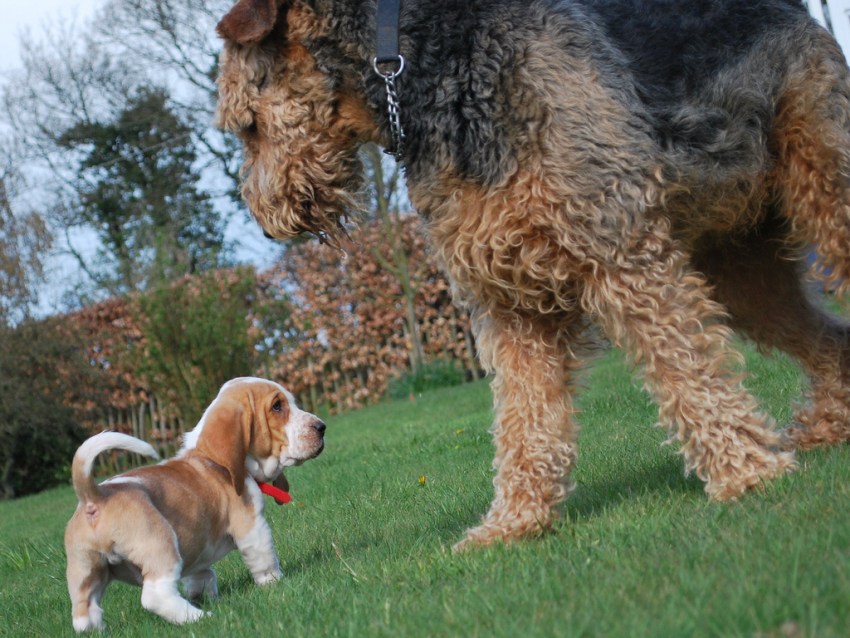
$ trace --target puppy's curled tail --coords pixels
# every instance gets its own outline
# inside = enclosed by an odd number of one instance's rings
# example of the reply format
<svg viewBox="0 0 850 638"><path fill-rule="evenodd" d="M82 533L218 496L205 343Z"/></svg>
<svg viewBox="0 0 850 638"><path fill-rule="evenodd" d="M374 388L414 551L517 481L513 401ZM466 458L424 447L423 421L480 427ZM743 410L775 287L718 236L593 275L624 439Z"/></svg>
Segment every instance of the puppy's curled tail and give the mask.
<svg viewBox="0 0 850 638"><path fill-rule="evenodd" d="M81 504L94 502L100 499L101 491L91 475L94 460L100 453L112 449L119 449L158 459L159 455L151 445L137 438L117 432L103 432L88 439L79 447L73 459L72 466L72 483L76 494Z"/></svg>

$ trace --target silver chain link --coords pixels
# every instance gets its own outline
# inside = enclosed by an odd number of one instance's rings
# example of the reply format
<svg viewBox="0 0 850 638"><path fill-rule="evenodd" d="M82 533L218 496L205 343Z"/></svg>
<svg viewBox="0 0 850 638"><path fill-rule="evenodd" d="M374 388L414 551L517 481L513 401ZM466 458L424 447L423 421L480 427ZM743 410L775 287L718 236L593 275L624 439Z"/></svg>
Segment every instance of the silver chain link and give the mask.
<svg viewBox="0 0 850 638"><path fill-rule="evenodd" d="M384 79L387 96L387 110L393 147L385 150L388 154L394 157L397 161L401 162L403 157L405 135L400 120L400 104L395 83L396 78L401 74L404 69L405 62L403 56L398 55L398 67L393 71L382 72L377 64L377 59L373 60L373 67L376 73Z"/></svg>

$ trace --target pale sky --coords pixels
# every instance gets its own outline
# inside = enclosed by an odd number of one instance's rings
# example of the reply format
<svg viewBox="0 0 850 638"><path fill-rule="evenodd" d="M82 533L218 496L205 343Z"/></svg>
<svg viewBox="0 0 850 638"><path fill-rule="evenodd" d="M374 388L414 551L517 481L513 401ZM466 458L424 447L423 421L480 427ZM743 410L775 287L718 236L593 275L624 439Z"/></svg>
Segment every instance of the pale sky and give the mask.
<svg viewBox="0 0 850 638"><path fill-rule="evenodd" d="M20 67L19 50L20 35L27 28L37 40L42 38L45 25L58 25L72 20L80 30L106 2L106 0L0 0L0 83L6 73ZM241 245L235 254L240 261L253 263L261 268L268 266L278 251L276 245L264 238L258 224L244 219L242 212L235 214L230 220L226 235L230 240L237 239ZM46 263L48 280L41 293L41 303L40 314L49 314L58 306L65 287L62 283L77 279L79 275L76 264L67 258L55 256Z"/></svg>
<svg viewBox="0 0 850 638"><path fill-rule="evenodd" d="M2 0L2 19L0 19L0 71L6 71L19 65L18 49L21 32L28 27L36 37L40 36L43 24L67 20L75 20L80 24L91 18L99 7L103 5L104 0Z"/></svg>

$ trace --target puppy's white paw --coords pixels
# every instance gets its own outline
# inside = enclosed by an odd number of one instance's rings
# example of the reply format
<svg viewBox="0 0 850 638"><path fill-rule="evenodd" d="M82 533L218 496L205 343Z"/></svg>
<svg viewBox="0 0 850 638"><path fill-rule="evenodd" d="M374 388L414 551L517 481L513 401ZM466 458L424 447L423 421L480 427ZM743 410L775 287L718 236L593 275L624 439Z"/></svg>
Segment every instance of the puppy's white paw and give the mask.
<svg viewBox="0 0 850 638"><path fill-rule="evenodd" d="M256 584L261 586L273 583L278 581L282 577L282 573L279 569L275 569L255 576L255 580Z"/></svg>
<svg viewBox="0 0 850 638"><path fill-rule="evenodd" d="M212 613L207 611L202 610L192 605L187 605L184 613L175 616L172 621L176 624L184 624L193 623L204 618L212 615Z"/></svg>
<svg viewBox="0 0 850 638"><path fill-rule="evenodd" d="M83 617L73 618L72 623L74 630L78 633L89 631L104 631L106 627L102 620L98 619L94 620L86 616Z"/></svg>

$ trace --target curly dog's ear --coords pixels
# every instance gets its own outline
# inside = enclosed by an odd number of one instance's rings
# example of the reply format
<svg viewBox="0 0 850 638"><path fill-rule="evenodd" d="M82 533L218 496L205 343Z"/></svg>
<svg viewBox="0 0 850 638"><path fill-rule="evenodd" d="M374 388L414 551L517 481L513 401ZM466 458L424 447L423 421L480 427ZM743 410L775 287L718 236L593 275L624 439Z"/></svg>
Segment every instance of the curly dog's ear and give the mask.
<svg viewBox="0 0 850 638"><path fill-rule="evenodd" d="M241 0L230 10L218 24L216 28L217 33L223 38L244 45L256 44L263 40L273 29L277 18L279 5L283 4L278 0Z"/></svg>

